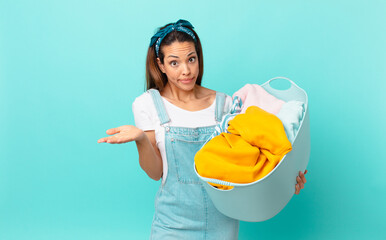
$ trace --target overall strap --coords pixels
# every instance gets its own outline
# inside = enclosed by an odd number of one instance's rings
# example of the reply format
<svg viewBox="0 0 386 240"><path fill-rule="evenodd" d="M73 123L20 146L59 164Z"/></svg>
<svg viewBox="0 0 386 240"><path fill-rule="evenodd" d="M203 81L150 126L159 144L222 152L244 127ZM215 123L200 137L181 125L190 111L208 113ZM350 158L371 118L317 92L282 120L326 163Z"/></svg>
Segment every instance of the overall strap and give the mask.
<svg viewBox="0 0 386 240"><path fill-rule="evenodd" d="M224 93L220 92L216 92L216 101L215 114L215 118L216 122L221 122L223 114L225 103L226 95Z"/></svg>
<svg viewBox="0 0 386 240"><path fill-rule="evenodd" d="M151 95L160 121L161 126L162 125L171 121L166 111L163 101L159 92L157 89L150 89L146 91L151 94Z"/></svg>

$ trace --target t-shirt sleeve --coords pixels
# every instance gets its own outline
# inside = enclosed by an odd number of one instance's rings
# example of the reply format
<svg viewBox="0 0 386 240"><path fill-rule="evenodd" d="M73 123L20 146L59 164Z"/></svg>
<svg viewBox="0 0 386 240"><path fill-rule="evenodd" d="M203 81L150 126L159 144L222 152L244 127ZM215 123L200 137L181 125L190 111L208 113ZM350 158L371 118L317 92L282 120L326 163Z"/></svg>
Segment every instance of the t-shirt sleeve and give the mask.
<svg viewBox="0 0 386 240"><path fill-rule="evenodd" d="M133 103L132 105L132 109L134 117L136 127L144 131L151 130L155 130L154 123L154 118L152 112L151 113L152 108L151 104L153 104L148 100L152 100L143 95L140 95L142 96L136 98Z"/></svg>

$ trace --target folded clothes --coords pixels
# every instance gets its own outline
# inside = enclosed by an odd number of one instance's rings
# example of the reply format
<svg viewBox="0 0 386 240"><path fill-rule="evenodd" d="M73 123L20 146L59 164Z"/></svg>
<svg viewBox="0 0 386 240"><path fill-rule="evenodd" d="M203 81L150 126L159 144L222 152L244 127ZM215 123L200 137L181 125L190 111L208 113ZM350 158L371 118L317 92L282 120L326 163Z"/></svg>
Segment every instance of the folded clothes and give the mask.
<svg viewBox="0 0 386 240"><path fill-rule="evenodd" d="M283 125L279 118L272 114L256 106L250 106L244 114L239 114L229 121L228 133L223 132L210 140L196 153L195 158L196 169L200 176L235 183L248 183L256 181L267 175L281 160L292 148L291 144L287 138ZM212 185L225 190L233 187L216 184Z"/></svg>
<svg viewBox="0 0 386 240"><path fill-rule="evenodd" d="M264 88L257 84L247 84L232 95L234 99L237 96L241 98L242 102L242 108L240 113L245 113L246 109L251 106L257 106L270 113L277 114L280 110L282 106L285 102L282 100L278 99L272 95L267 92Z"/></svg>
<svg viewBox="0 0 386 240"><path fill-rule="evenodd" d="M297 133L300 126L300 123L303 117L304 109L304 103L299 101L290 101L285 103L284 103L280 111L276 116L282 121L284 128L288 138L292 144L295 139L296 133Z"/></svg>
<svg viewBox="0 0 386 240"><path fill-rule="evenodd" d="M245 113L246 109L251 106L257 106L266 111L275 114L282 122L286 132L287 136L291 143L293 143L295 136L300 125L304 110L303 103L298 101L293 101L285 102L282 100L275 97L267 92L264 88L257 84L247 84L233 94L233 99L238 98L242 102L241 107L239 113Z"/></svg>

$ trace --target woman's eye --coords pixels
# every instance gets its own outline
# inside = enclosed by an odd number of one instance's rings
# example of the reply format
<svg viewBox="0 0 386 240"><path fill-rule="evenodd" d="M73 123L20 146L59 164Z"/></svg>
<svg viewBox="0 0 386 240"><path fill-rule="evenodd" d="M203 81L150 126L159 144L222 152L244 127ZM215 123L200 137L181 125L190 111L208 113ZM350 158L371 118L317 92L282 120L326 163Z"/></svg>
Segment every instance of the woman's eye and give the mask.
<svg viewBox="0 0 386 240"><path fill-rule="evenodd" d="M173 61L169 64L172 66L176 66L177 64L177 62L175 61Z"/></svg>
<svg viewBox="0 0 386 240"><path fill-rule="evenodd" d="M196 58L195 57L191 57L189 60L189 62L195 62Z"/></svg>

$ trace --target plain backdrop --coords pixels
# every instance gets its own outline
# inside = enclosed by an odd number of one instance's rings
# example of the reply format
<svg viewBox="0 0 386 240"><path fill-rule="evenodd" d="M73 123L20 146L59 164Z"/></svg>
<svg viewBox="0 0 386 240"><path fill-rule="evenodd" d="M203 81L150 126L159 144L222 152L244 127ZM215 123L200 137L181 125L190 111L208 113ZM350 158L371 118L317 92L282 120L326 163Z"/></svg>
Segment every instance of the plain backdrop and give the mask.
<svg viewBox="0 0 386 240"><path fill-rule="evenodd" d="M298 0L248 1L90 1L0 0L0 240L57 240L148 239L154 210L154 198L160 182L152 181L140 168L135 143L117 145L97 144L97 139L106 136L106 129L134 123L131 106L135 98L144 92L145 76L145 57L150 39L158 27L182 19L190 20L202 41L204 56L203 86L231 95L247 83L261 84L275 76L289 77L308 93L310 114L312 146L306 185L299 196L295 195L281 213L266 222L254 223L241 222L239 239L386 239L385 210L386 189L385 132L386 28L386 2L381 0L359 1L355 0L327 1Z"/></svg>

